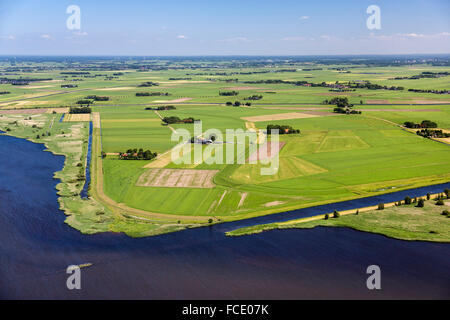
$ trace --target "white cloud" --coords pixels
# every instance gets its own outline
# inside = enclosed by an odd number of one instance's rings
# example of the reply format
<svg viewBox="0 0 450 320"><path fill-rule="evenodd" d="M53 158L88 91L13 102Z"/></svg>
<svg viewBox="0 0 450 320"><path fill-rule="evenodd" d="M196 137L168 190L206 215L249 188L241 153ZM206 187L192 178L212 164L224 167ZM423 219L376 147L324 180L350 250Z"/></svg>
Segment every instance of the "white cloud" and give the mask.
<svg viewBox="0 0 450 320"><path fill-rule="evenodd" d="M422 38L427 37L423 34L410 33L406 34L401 34L399 35L405 37L418 38Z"/></svg>
<svg viewBox="0 0 450 320"><path fill-rule="evenodd" d="M370 38L375 39L381 40L400 39L434 39L439 38L446 37L450 36L450 32L439 32L441 33L432 34L428 34L406 33L400 33L389 35L376 35L372 33L370 34Z"/></svg>
<svg viewBox="0 0 450 320"><path fill-rule="evenodd" d="M44 39L52 39L52 36L48 34L42 34L40 37Z"/></svg>
<svg viewBox="0 0 450 320"><path fill-rule="evenodd" d="M247 42L252 41L245 37L234 37L232 38L225 39L219 40L217 41L222 42Z"/></svg>
<svg viewBox="0 0 450 320"><path fill-rule="evenodd" d="M297 37L287 37L280 39L283 41L302 41L307 39L304 37L299 36Z"/></svg>
<svg viewBox="0 0 450 320"><path fill-rule="evenodd" d="M79 36L86 36L89 34L86 32L77 31L73 33L74 35Z"/></svg>
<svg viewBox="0 0 450 320"><path fill-rule="evenodd" d="M6 35L8 36L0 36L0 39L9 40L15 40L15 36L11 35Z"/></svg>
<svg viewBox="0 0 450 320"><path fill-rule="evenodd" d="M330 40L334 38L333 37L328 35L322 35L321 34L320 39L326 40Z"/></svg>
<svg viewBox="0 0 450 320"><path fill-rule="evenodd" d="M306 20L310 19L310 16L302 16L298 19L301 20Z"/></svg>
<svg viewBox="0 0 450 320"><path fill-rule="evenodd" d="M187 39L187 36L183 35L178 35L177 38L180 39Z"/></svg>

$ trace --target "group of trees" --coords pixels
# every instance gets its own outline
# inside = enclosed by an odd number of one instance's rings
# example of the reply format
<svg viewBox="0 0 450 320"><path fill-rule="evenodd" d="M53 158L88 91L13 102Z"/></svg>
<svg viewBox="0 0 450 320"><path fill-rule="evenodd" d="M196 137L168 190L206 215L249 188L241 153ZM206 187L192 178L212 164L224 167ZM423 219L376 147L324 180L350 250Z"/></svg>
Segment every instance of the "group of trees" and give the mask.
<svg viewBox="0 0 450 320"><path fill-rule="evenodd" d="M361 114L362 112L357 110L353 110L354 105L349 103L349 101L347 97L336 97L329 100L327 100L323 101L323 104L336 105L336 107L333 111L336 113L347 114Z"/></svg>
<svg viewBox="0 0 450 320"><path fill-rule="evenodd" d="M234 103L232 102L226 102L226 106L231 106L240 107L241 105L250 106L251 106L251 103L249 102L244 103L244 104L239 101L235 101Z"/></svg>
<svg viewBox="0 0 450 320"><path fill-rule="evenodd" d="M69 113L72 114L90 114L92 111L90 107L70 107Z"/></svg>
<svg viewBox="0 0 450 320"><path fill-rule="evenodd" d="M119 154L119 158L122 160L151 160L157 157L157 153L155 151L154 153L149 150L144 151L141 147L141 149L128 149L127 152L121 153Z"/></svg>
<svg viewBox="0 0 450 320"><path fill-rule="evenodd" d="M431 197L430 193L427 193L426 198L426 200L422 198L418 198L416 197L412 198L408 196L404 198L403 202L399 201L395 203L395 206L407 205L416 204L416 207L420 207L421 208L425 206L425 201L430 201ZM445 204L443 199L450 199L450 189L445 189L443 193L438 194L434 199L436 205L440 206Z"/></svg>
<svg viewBox="0 0 450 320"><path fill-rule="evenodd" d="M281 134L299 134L301 133L300 130L292 128L291 126L285 125L276 125L268 124L266 130L267 130L267 134L271 134L273 129L274 133L277 132L274 130L278 130L278 133Z"/></svg>
<svg viewBox="0 0 450 320"><path fill-rule="evenodd" d="M0 78L0 84L22 85L29 85L30 82L36 82L49 81L53 79L51 78L21 78L23 77L15 78L9 78L4 77Z"/></svg>
<svg viewBox="0 0 450 320"><path fill-rule="evenodd" d="M416 132L416 134L426 138L448 138L450 137L450 133L446 133L441 130L437 130L421 129Z"/></svg>
<svg viewBox="0 0 450 320"><path fill-rule="evenodd" d="M188 124L195 123L193 122L198 121L191 117L183 119L178 118L180 117L174 116L170 116L172 117L164 117L162 120L164 123L169 124L185 123Z"/></svg>
<svg viewBox="0 0 450 320"><path fill-rule="evenodd" d="M109 97L105 96L104 96L90 95L92 96L88 96L83 99L88 99L96 101L109 101Z"/></svg>
<svg viewBox="0 0 450 320"><path fill-rule="evenodd" d="M442 89L444 90L432 89L408 89L408 91L413 92L420 93L424 93L441 94L450 94L450 90Z"/></svg>
<svg viewBox="0 0 450 320"><path fill-rule="evenodd" d="M361 114L362 112L363 111L353 110L349 108L350 107L346 108L337 107L333 109L334 114L335 113L346 114Z"/></svg>
<svg viewBox="0 0 450 320"><path fill-rule="evenodd" d="M148 81L143 83L139 85L137 86L139 87L146 87L159 86L159 83L157 83L150 81Z"/></svg>
<svg viewBox="0 0 450 320"><path fill-rule="evenodd" d="M75 103L81 105L86 105L88 106L94 102L90 100L80 100Z"/></svg>
<svg viewBox="0 0 450 320"><path fill-rule="evenodd" d="M155 96L167 96L171 95L169 93L157 92L140 92L136 93L137 98L138 97Z"/></svg>
<svg viewBox="0 0 450 320"><path fill-rule="evenodd" d="M404 122L404 126L407 128L436 128L438 127L437 123L434 122L429 120L423 120L420 124L408 121Z"/></svg>
<svg viewBox="0 0 450 320"><path fill-rule="evenodd" d="M221 96L235 96L239 95L239 92L237 91L232 90L234 91L220 91L219 94Z"/></svg>
<svg viewBox="0 0 450 320"><path fill-rule="evenodd" d="M7 91L2 91L4 92L0 92L0 95L9 94L11 93Z"/></svg>
<svg viewBox="0 0 450 320"><path fill-rule="evenodd" d="M244 98L244 100L259 100L263 99L263 96L261 95L254 95Z"/></svg>
<svg viewBox="0 0 450 320"><path fill-rule="evenodd" d="M60 88L74 88L78 87L78 85L68 84L64 84L60 86L62 87Z"/></svg>
<svg viewBox="0 0 450 320"><path fill-rule="evenodd" d="M69 72L60 72L60 74L65 75L89 75L90 73L91 72L76 71L73 71Z"/></svg>
<svg viewBox="0 0 450 320"><path fill-rule="evenodd" d="M387 86L383 85L373 84L368 81L356 82L349 82L341 83L337 82L331 84L326 82L316 83L312 83L304 80L298 81L291 81L276 79L266 79L268 80L245 81L242 83L251 84L290 84L298 86L319 87L333 88L342 89L358 89L381 90L404 90L404 87L396 86Z"/></svg>
<svg viewBox="0 0 450 320"><path fill-rule="evenodd" d="M400 86L389 86L370 83L369 81L365 81L363 82L349 82L348 87L349 85L349 88L361 89L378 90L392 90L399 91L404 90L404 87Z"/></svg>
<svg viewBox="0 0 450 320"><path fill-rule="evenodd" d="M414 75L409 77L396 77L391 80L406 80L404 79L412 80L424 78L437 78L450 75L450 72L422 72L422 73L418 75Z"/></svg>
<svg viewBox="0 0 450 320"><path fill-rule="evenodd" d="M177 108L174 106L170 105L168 106L164 106L150 107L146 107L145 110L151 110L162 111L167 110L165 111L170 110L174 110Z"/></svg>
<svg viewBox="0 0 450 320"><path fill-rule="evenodd" d="M353 107L353 104L350 104L348 98L346 97L336 97L329 100L328 99L323 101L323 104L334 105L341 108L352 107Z"/></svg>

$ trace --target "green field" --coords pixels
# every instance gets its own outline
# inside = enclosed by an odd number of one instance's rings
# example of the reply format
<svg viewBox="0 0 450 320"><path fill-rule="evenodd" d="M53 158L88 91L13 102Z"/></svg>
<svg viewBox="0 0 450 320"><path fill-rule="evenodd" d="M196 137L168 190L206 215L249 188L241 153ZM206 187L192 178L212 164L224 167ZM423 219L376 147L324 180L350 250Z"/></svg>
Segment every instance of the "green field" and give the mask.
<svg viewBox="0 0 450 320"><path fill-rule="evenodd" d="M420 122L424 120L436 121L440 129L450 130L450 95L412 92L408 88L446 90L450 89L450 76L412 80L391 80L396 77L408 77L425 72L449 72L450 68L420 64L396 66L342 65L313 65L319 70L303 71L312 65L299 63L288 65L278 62L277 68L296 68L294 72L274 72L269 66L238 68L226 61L220 63L204 62L207 67L197 68L194 62L147 61L157 66L164 66L166 70L139 71L131 64L113 66L106 70L90 71L89 75L65 75L61 72L80 71L60 63L55 63L35 71L19 72L21 77L53 80L31 82L27 85L0 84L0 91L11 92L0 96L0 113L25 112L38 108L53 108L74 106L80 100L93 95L109 97L108 101L95 101L92 105L93 112L99 112L101 119L101 149L106 155L103 161L102 180L105 195L117 203L131 208L164 215L211 218L215 222L240 219L298 208L368 196L387 192L450 181L450 145L423 138L404 130L400 126L406 121ZM285 144L279 154L279 167L275 175L261 175L261 170L268 164L176 164L166 161L160 169L219 170L213 179L213 188L136 186L138 179L155 161L120 160L116 154L131 149L148 149L162 156L178 143L171 138L173 131L185 129L193 133L194 124L180 124L164 125L156 113L145 108L172 104L177 109L158 111L162 117L176 116L182 119L191 117L202 121L202 133L208 130L246 129L246 117L279 115L286 113L303 113L314 117L252 122L253 127L264 131L269 124L287 125L301 130L301 134L281 135L279 140ZM293 85L293 81L307 81L311 83L344 84L349 81L390 86L403 86L404 90L358 89L336 93L326 86L314 87ZM323 100L345 96L362 114L333 114L334 105L323 104ZM224 104L229 101L251 102L251 106L232 107ZM47 113L45 117L54 119L56 128L70 125L58 122L60 116ZM152 93L161 92L170 95L137 97L135 93ZM221 96L218 92L239 91L237 96ZM156 82L158 86L138 87L146 81ZM0 63L0 70L5 71L12 67L9 63ZM262 95L262 100L245 100L254 95ZM61 88L61 84L75 84L77 88ZM286 83L260 83L275 79ZM228 145L217 145L214 154ZM99 67L94 61L84 67ZM337 67L351 72L336 72ZM249 157L248 145L243 152Z"/></svg>
<svg viewBox="0 0 450 320"><path fill-rule="evenodd" d="M330 213L330 218L326 220L322 218L314 221L294 221L261 225L233 230L227 233L228 236L240 236L254 234L276 229L282 230L291 229L308 229L321 226L326 227L343 227L350 228L361 231L382 234L394 238L404 240L446 242L450 242L449 216L441 213L450 210L450 201L446 200L447 204L442 206L437 206L433 200L425 201L425 205L422 209L414 205L405 205L397 207L392 207L381 210L374 210L356 214L356 210L351 214L334 219Z"/></svg>

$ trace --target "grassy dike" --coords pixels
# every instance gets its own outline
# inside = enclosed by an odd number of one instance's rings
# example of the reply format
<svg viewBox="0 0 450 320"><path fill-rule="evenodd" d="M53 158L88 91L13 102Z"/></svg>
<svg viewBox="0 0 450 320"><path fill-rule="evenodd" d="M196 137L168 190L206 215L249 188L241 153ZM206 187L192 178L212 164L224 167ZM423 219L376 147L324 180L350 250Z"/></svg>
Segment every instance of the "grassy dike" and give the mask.
<svg viewBox="0 0 450 320"><path fill-rule="evenodd" d="M424 207L420 208L414 204L397 206L393 203L385 204L385 210L378 210L376 206L339 212L339 218L333 218L333 214L328 214L329 218L325 220L325 214L307 218L293 220L285 222L260 225L237 229L226 233L227 236L240 236L254 234L276 229L280 230L285 229L310 229L318 226L335 227L346 227L361 231L380 234L397 239L415 241L450 242L450 216L442 214L444 210L450 211L450 200L446 199L443 206L437 206L434 199L436 195L432 195L431 199L426 201Z"/></svg>
<svg viewBox="0 0 450 320"><path fill-rule="evenodd" d="M9 135L29 140L35 143L41 143L46 146L46 150L56 155L61 155L65 156L64 168L60 171L54 173L54 178L61 180L56 186L60 208L67 216L65 223L85 234L92 234L102 232L122 232L133 237L139 237L155 235L181 230L192 226L185 224L156 222L141 218L136 218L118 213L91 196L87 199L81 199L80 194L85 182L85 169L88 144L89 126L88 122L59 122L60 114L19 115L0 115L0 130L5 131ZM92 172L92 179L96 180L96 174ZM92 195L91 186L88 193Z"/></svg>

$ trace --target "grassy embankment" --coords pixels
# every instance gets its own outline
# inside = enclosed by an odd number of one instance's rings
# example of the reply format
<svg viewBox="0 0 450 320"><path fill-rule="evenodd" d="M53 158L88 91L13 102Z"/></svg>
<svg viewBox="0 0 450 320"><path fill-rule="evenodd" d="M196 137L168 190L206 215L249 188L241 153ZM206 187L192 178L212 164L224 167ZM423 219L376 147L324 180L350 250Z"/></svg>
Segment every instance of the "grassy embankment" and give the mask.
<svg viewBox="0 0 450 320"><path fill-rule="evenodd" d="M5 131L9 135L23 138L36 143L42 143L47 147L46 151L65 156L64 168L53 176L61 181L56 187L59 197L60 209L64 211L67 216L65 222L82 233L91 234L102 232L123 232L134 237L148 236L181 230L191 226L190 224L183 224L163 222L156 222L141 218L135 218L125 215L99 201L94 196L84 200L79 196L85 182L85 171L88 142L88 122L59 122L60 115L48 114L40 114L36 115L0 115L0 130ZM97 174L92 174L94 185L97 181ZM93 161L93 171L97 169L96 161ZM90 194L95 193L90 187Z"/></svg>
<svg viewBox="0 0 450 320"><path fill-rule="evenodd" d="M426 200L426 197L422 197L425 201L424 207L419 207L415 204L397 206L393 203L385 204L385 209L381 210L376 206L350 210L339 212L339 217L335 218L332 213L328 213L328 220L324 214L306 218L293 220L285 222L260 225L237 229L226 233L227 236L240 236L260 233L266 231L277 229L310 229L318 226L335 227L345 227L366 232L381 234L389 237L403 240L418 241L450 242L450 216L442 214L445 210L450 211L450 200L444 200L444 205L440 206L436 205L435 200L436 195L432 195L430 200Z"/></svg>
<svg viewBox="0 0 450 320"><path fill-rule="evenodd" d="M333 106L323 105L322 100L344 95L363 112L362 116L340 116L285 120L281 122L303 130L300 136L284 137L286 144L280 154L280 170L276 176L259 176L260 165L200 165L195 169L217 169L222 171L215 178L216 187L208 190L185 188L173 189L136 187L136 181L143 172L144 161L116 161L112 156L99 162L104 172L104 193L115 203L125 204L116 211L108 207L107 212L124 224L132 224L140 219L143 223L139 225L144 231L154 227L158 231L152 212L188 216L183 221L200 217L207 220L211 215L222 221L239 219L372 195L449 181L449 147L406 133L394 125L408 121L418 122L427 119L438 122L443 130L450 127L447 95L402 91L358 89L354 92L336 93L321 87L299 87L288 84L250 84L246 81L276 79L294 81L306 80L316 83L354 80L366 80L383 85L400 85L406 88L429 89L448 89L448 77L414 80L389 80L398 76L412 76L424 71L448 71L448 68L424 66L410 67L353 67L350 73L342 73L321 66L320 70L303 70L301 65L296 72L252 74L239 74L239 82L233 83L223 82L230 76L192 75L192 81L176 81L169 78L185 77L187 70L173 70L145 72L128 71L115 79L76 77L78 88L70 89L60 88L66 82L60 69L49 70L39 74L23 73L23 76L51 78L57 82L34 83L29 86L0 85L1 89L12 93L0 97L0 106L7 109L49 107L72 105L89 95L109 96L109 102L94 102L94 110L101 112L103 123L103 152L116 152L130 148L144 148L161 153L170 149L175 144L169 140L171 132L167 127L162 127L154 112L144 110L147 105L170 104L173 99L192 98L184 103L176 103L177 111L160 111L163 116L172 115L202 119L205 128L245 128L243 117L298 111L289 109L296 105L323 112L332 110ZM263 100L254 101L251 108L223 107L226 101L244 101L245 97L263 94ZM171 93L166 97L137 97L135 92L161 92ZM129 214L129 221L124 216L123 207L147 211L147 215ZM148 80L159 82L160 86L148 88L137 87L141 83ZM240 92L236 97L219 96L219 91L236 90ZM257 71L261 68L222 69L225 72ZM257 122L256 128L262 129L269 123ZM178 224L176 216L172 216L169 225ZM144 235L137 227L130 226L136 233ZM179 124L176 129L193 127ZM92 228L86 219L85 228ZM166 168L174 168L174 164L168 164ZM115 71L106 71L111 77ZM211 76L218 81L210 81Z"/></svg>

